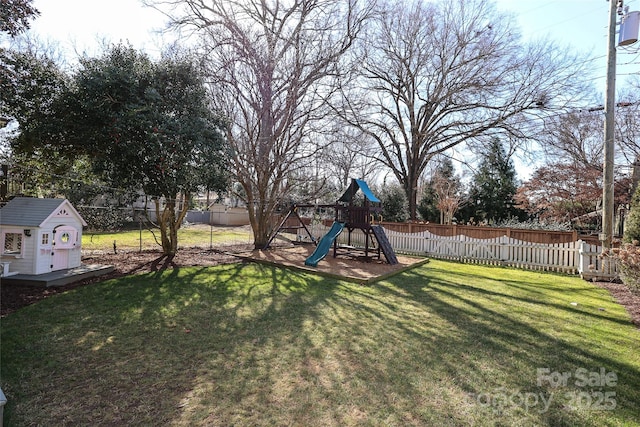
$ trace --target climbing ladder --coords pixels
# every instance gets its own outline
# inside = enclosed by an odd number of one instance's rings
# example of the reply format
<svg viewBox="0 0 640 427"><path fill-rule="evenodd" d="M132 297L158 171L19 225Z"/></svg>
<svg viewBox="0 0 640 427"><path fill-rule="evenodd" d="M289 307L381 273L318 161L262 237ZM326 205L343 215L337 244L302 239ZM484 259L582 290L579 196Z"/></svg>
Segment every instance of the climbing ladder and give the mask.
<svg viewBox="0 0 640 427"><path fill-rule="evenodd" d="M372 225L371 229L378 242L378 244L384 255L387 261L391 265L399 264L395 253L382 226L378 225Z"/></svg>

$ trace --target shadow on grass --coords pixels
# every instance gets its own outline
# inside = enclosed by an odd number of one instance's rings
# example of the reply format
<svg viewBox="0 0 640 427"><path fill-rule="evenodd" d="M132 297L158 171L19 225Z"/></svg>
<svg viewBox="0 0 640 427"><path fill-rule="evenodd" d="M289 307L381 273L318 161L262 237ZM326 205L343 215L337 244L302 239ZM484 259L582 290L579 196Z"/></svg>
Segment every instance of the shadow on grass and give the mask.
<svg viewBox="0 0 640 427"><path fill-rule="evenodd" d="M602 338L636 343L637 353L638 333L628 319L613 314L606 315L545 299L545 292L537 290L534 284L518 281L504 269L505 279L499 281L499 290L517 286L520 292L516 294L464 283L478 281L478 275L455 272L456 277L464 280L452 282L434 277L433 272L424 269L407 272L398 287L380 286L385 292L398 294L398 289L411 294L411 300L426 305L430 312L447 321L451 327L447 347L458 350L456 354L441 353L436 363L447 366L450 373L458 378L460 384L471 396L480 397L483 404L501 394L551 398L549 409L540 413L541 420L548 425L603 425L603 419L614 425L627 423L640 424L640 366L629 362L634 360L608 348ZM610 308L611 304L605 292L591 286L574 286L561 292L590 295L600 294L602 305ZM570 375L560 387L543 377L539 385L538 368ZM521 411L527 406L521 401L496 401L492 409ZM594 375L602 370L615 373L618 383L609 387ZM588 325L601 328L604 323L609 335L589 334ZM615 403L600 400L602 392L613 392ZM583 330L581 335L565 332L568 324L573 331L579 324ZM518 296L524 293L539 293L541 299ZM513 312L508 308L524 304L526 309ZM585 370L592 383L582 386ZM528 408L539 412L544 402L538 398L539 406ZM538 317L529 311L536 305ZM626 327L625 332L619 335L620 327ZM566 323L549 323L563 319ZM441 271L449 276L451 271Z"/></svg>
<svg viewBox="0 0 640 427"><path fill-rule="evenodd" d="M72 424L93 425L136 422L158 425L173 419L186 393L198 388L194 381L205 371L227 366L231 387L251 381L238 368L246 368L251 359L243 360L257 345L280 335L297 336L296 328L315 306L330 295L338 283L284 269L251 265L235 264L214 268L175 269L128 277L99 284L55 297L24 309L3 320L2 347L2 384L10 402L5 409L7 424L65 424L65 420L73 420ZM244 386L224 396L236 396Z"/></svg>
<svg viewBox="0 0 640 427"><path fill-rule="evenodd" d="M596 425L640 422L638 411L640 377L637 364L629 363L629 356L614 353L630 340L622 334L611 341L588 343L592 336L572 336L552 319L588 318L598 328L622 329L625 322L613 314L587 313L553 300L545 302L531 296L542 291L511 275L509 292L495 279L457 271L443 271L433 263L368 287L327 279L294 270L254 264L238 264L207 268L171 269L109 281L52 298L3 318L2 349L2 386L8 396L7 425L39 424L58 425L354 425L358 424L417 425L509 425L513 424ZM536 368L568 373L583 367L592 372L602 367L617 374L619 381L615 389L618 408L610 413L566 409L566 400L555 399L545 412L516 403L495 407L479 397L495 397L496 390L556 395L585 390L574 387L553 388L536 384ZM614 343L613 351L602 347Z"/></svg>

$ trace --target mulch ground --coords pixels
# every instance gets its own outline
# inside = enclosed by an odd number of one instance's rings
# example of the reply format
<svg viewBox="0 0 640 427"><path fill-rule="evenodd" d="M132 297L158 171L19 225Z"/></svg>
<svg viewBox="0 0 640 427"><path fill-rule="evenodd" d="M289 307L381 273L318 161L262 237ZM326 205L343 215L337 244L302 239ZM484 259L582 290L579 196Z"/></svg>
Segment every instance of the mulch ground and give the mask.
<svg viewBox="0 0 640 427"><path fill-rule="evenodd" d="M313 251L315 247L311 245L296 245L292 247L282 247L260 251L254 251L242 256L255 261L269 264L285 266L363 284L367 284L398 273L428 261L424 258L409 257L397 255L397 264L391 265L386 262L383 255L378 259L376 255L365 258L363 251L355 251L351 253L344 250L339 251L338 256L334 258L331 251L314 267L305 266L305 261Z"/></svg>
<svg viewBox="0 0 640 427"><path fill-rule="evenodd" d="M46 288L42 287L18 285L5 285L0 282L0 317L4 317L20 308L61 292L109 279L140 273L152 272L179 267L196 266L213 266L241 262L241 258L228 254L232 251L248 253L252 247L241 247L225 248L225 252L217 250L205 250L201 248L183 248L171 259L164 257L157 251L127 252L94 254L83 257L83 263L112 265L116 268L109 274L84 280L64 286ZM626 308L629 313L634 324L640 328L640 293L633 293L625 284L602 282L596 282L593 284L609 291L615 300ZM346 270L362 269L363 261L356 259L347 260L343 259L334 260L331 256L327 256L326 263L333 263L332 270L339 269ZM367 265L366 270L374 269L381 274L392 269L385 263L375 263Z"/></svg>
<svg viewBox="0 0 640 427"><path fill-rule="evenodd" d="M594 282L594 285L606 289L620 305L624 306L630 315L633 323L640 329L640 292L632 292L629 287L622 283L600 282Z"/></svg>

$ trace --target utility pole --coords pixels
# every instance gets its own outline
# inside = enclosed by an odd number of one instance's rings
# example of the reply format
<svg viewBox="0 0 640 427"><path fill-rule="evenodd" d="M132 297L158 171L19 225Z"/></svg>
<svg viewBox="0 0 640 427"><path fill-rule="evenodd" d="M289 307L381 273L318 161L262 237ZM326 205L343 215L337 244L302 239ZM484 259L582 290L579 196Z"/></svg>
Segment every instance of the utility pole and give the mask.
<svg viewBox="0 0 640 427"><path fill-rule="evenodd" d="M615 115L615 90L616 68L616 22L618 10L622 10L622 6L623 0L609 0L610 5L609 14L608 44L607 61L607 74L605 98L604 151L603 175L602 232L600 239L602 242L602 253L607 255L612 246L614 205L614 181L613 177L614 161L614 137Z"/></svg>

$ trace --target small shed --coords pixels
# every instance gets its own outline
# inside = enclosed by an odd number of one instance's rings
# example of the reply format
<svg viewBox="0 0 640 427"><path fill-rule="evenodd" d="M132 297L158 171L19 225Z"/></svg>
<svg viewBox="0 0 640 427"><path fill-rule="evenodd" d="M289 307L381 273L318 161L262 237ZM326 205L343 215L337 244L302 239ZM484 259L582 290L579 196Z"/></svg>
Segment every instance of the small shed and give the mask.
<svg viewBox="0 0 640 427"><path fill-rule="evenodd" d="M47 198L16 197L7 203L0 211L0 258L2 269L0 276L7 276L16 274L37 275L59 270L74 268L81 266L81 252L82 230L86 223L67 199Z"/></svg>

